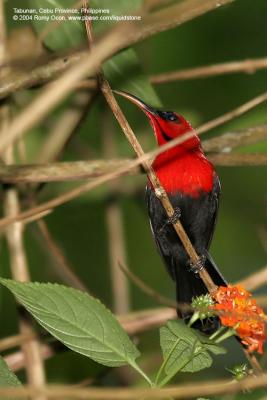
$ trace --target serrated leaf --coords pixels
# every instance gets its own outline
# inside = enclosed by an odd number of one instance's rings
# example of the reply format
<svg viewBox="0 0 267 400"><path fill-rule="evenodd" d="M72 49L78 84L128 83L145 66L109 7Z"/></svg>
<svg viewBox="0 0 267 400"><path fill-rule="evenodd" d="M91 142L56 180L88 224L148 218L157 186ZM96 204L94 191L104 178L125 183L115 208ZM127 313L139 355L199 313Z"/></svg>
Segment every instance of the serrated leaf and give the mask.
<svg viewBox="0 0 267 400"><path fill-rule="evenodd" d="M192 329L188 328L182 321L169 321L166 326L160 329L160 344L162 349L165 366L164 370L167 375L174 375L177 371L188 372L196 372L212 365L212 359L199 340Z"/></svg>
<svg viewBox="0 0 267 400"><path fill-rule="evenodd" d="M106 77L113 89L120 89L135 95L147 103L156 107L161 107L161 102L148 78L143 72L138 58L135 51L131 48L129 48L119 53L104 63L103 68Z"/></svg>
<svg viewBox="0 0 267 400"><path fill-rule="evenodd" d="M7 387L9 386L13 387L17 387L21 385L21 383L15 374L11 371L6 363L2 357L0 355L0 387ZM11 400L11 397L1 397L1 400ZM12 400L18 400L18 398L16 398L12 397Z"/></svg>
<svg viewBox="0 0 267 400"><path fill-rule="evenodd" d="M225 348L218 346L207 337L201 333L189 327L182 321L169 321L166 326L160 329L160 343L163 353L164 362L163 365L166 376L173 377L178 371L185 372L196 372L206 368L210 367L212 363L212 359L209 353L210 352L214 354L221 354L225 353Z"/></svg>
<svg viewBox="0 0 267 400"><path fill-rule="evenodd" d="M43 327L55 337L73 351L84 355L104 365L115 367L127 364L135 365L135 359L139 356L139 352L126 333L112 314L100 301L87 294L80 291L57 284L29 283L23 283L4 279L0 279L0 282L12 292L20 303L24 306Z"/></svg>

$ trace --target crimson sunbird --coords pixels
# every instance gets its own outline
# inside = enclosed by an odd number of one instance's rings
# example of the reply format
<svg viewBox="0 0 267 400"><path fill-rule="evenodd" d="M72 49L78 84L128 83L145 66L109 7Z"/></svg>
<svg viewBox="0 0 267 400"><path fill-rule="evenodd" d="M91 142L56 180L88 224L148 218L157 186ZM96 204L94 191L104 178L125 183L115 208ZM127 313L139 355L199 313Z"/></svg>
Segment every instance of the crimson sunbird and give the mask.
<svg viewBox="0 0 267 400"><path fill-rule="evenodd" d="M196 251L201 257L202 262L198 265L191 265L189 257L163 207L156 195L152 184L148 181L146 189L146 200L152 233L159 252L163 259L169 273L176 285L176 298L178 303L191 304L192 298L207 293L207 289L199 275L199 269L204 265L216 285L225 286L226 282L213 261L208 251L210 246L216 223L220 192L220 182L217 174L212 164L207 159L202 149L200 140L190 124L184 117L175 112L158 110L146 104L135 96L125 92L115 91L137 105L148 117L153 129L158 145L160 146L188 132L192 132L193 136L179 144L159 154L153 161L152 166L161 184L167 193L175 211L175 217L179 218ZM178 315L185 319L190 318L190 312L177 308ZM216 320L206 322L206 327L198 326L202 330L213 330L212 326Z"/></svg>

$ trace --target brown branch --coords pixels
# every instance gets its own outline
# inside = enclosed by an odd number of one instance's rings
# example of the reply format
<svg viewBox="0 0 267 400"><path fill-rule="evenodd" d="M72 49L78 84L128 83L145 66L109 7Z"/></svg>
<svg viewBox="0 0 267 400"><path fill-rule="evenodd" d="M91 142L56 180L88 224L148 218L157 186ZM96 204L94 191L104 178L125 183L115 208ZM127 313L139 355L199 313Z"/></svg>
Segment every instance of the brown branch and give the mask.
<svg viewBox="0 0 267 400"><path fill-rule="evenodd" d="M41 145L41 148L34 158L35 161L39 163L45 163L53 161L57 159L72 136L79 126L85 115L87 115L88 109L94 97L92 93L84 92L86 93L77 93L73 98L69 107L60 114L55 123L50 130L46 136L44 141Z"/></svg>
<svg viewBox="0 0 267 400"><path fill-rule="evenodd" d="M11 348L16 347L29 340L29 339L36 338L36 334L33 332L31 332L27 334L21 334L15 335L1 339L0 342L0 352L7 350Z"/></svg>
<svg viewBox="0 0 267 400"><path fill-rule="evenodd" d="M259 376L250 376L240 381L225 379L218 380L211 382L205 382L201 381L193 383L187 383L161 389L125 388L99 388L95 387L85 388L79 388L71 386L48 386L39 389L31 387L25 386L13 388L0 388L0 396L9 396L26 397L32 395L44 394L52 399L61 398L107 400L134 400L144 398L162 399L171 397L177 399L193 398L201 396L209 396L233 394L244 391L252 390L258 388L265 388L267 384L267 374L264 373Z"/></svg>
<svg viewBox="0 0 267 400"><path fill-rule="evenodd" d="M258 230L258 233L261 244L265 252L267 253L267 231L265 227L264 226L260 226Z"/></svg>
<svg viewBox="0 0 267 400"><path fill-rule="evenodd" d="M247 290L252 291L266 284L267 282L267 265L266 264L261 270L257 271L245 278L238 282L241 285Z"/></svg>
<svg viewBox="0 0 267 400"><path fill-rule="evenodd" d="M5 80L1 80L0 93L0 99L2 99L9 96L17 91L35 86L36 85L40 85L56 78L66 71L69 67L85 59L88 53L87 51L80 51L69 55L48 61L47 64L36 67L29 71L25 72L17 71L16 69L16 74L13 76L14 72L10 71ZM87 80L87 88L95 90L97 87L95 79Z"/></svg>
<svg viewBox="0 0 267 400"><path fill-rule="evenodd" d="M108 241L110 264L111 283L113 296L113 309L116 314L126 314L130 308L130 294L128 281L118 265L118 260L126 261L126 257L125 236L124 231L122 210L118 201L118 197L114 196L107 202L106 209L106 221L108 236ZM104 131L103 146L105 155L113 156L116 152L116 146L114 140L114 131L106 130L104 125ZM110 186L110 190L115 191L120 188L116 181ZM105 115L102 123L106 125L110 122L108 116Z"/></svg>
<svg viewBox="0 0 267 400"><path fill-rule="evenodd" d="M4 358L10 369L15 372L25 368L26 362L25 356L23 352L21 351L16 351L16 352L6 355ZM50 345L44 344L40 344L40 349L42 360L46 360L52 358L56 353L56 352Z"/></svg>
<svg viewBox="0 0 267 400"><path fill-rule="evenodd" d="M267 125L261 125L234 132L226 133L216 137L205 140L202 143L203 148L206 152L210 152L229 153L235 148L239 147L243 147L263 141L267 139Z"/></svg>
<svg viewBox="0 0 267 400"><path fill-rule="evenodd" d="M0 183L33 183L65 181L93 178L106 174L110 171L123 166L127 167L133 161L129 159L116 159L114 160L99 160L85 161L63 162L58 162L41 165L32 164L26 165L0 165ZM136 167L134 171L140 171L140 167Z"/></svg>
<svg viewBox="0 0 267 400"><path fill-rule="evenodd" d="M175 308L177 307L177 303L169 298L162 295L154 289L146 284L136 275L130 270L121 262L119 262L119 266L129 279L143 292L160 304L166 306Z"/></svg>
<svg viewBox="0 0 267 400"><path fill-rule="evenodd" d="M264 58L252 59L237 61L228 62L205 66L185 69L183 70L168 72L150 76L151 83L155 84L159 84L171 82L181 80L196 79L210 77L220 75L243 72L243 73L252 74L258 70L267 68L267 59L265 56Z"/></svg>
<svg viewBox="0 0 267 400"><path fill-rule="evenodd" d="M26 366L28 380L30 384L38 386L43 386L45 382L45 374L42 360L40 352L39 341L33 337L34 333L32 328L28 321L27 321L21 317L19 325L21 334L30 336L27 342L22 342L21 346L24 354L27 361ZM23 227L21 222L11 225L6 232L10 256L10 261L12 276L15 280L22 281L29 281L29 274L23 243ZM15 188L6 188L4 200L5 215L10 216L16 215L19 211L18 195ZM39 400L45 399L45 397L40 395L35 398Z"/></svg>
<svg viewBox="0 0 267 400"><path fill-rule="evenodd" d="M266 166L267 164L267 153L251 153L253 154L245 153L234 153L230 154L210 154L208 158L213 163L218 166L226 166L224 167L231 166Z"/></svg>
<svg viewBox="0 0 267 400"><path fill-rule="evenodd" d="M157 309L152 309L133 312L124 316L118 316L117 318L120 323L125 331L130 335L134 335L139 334L148 330L161 326L169 320L177 319L177 314L175 308L159 308Z"/></svg>
<svg viewBox="0 0 267 400"><path fill-rule="evenodd" d="M87 51L79 51L67 56L50 61L45 65L39 66L26 73L24 72L16 72L16 76L12 76L12 72L5 80L0 87L0 99L8 96L19 90L29 88L33 86L42 84L54 79L77 61L84 59L87 54ZM225 74L243 72L249 74L255 73L258 70L267 68L267 57L262 58L234 61L200 67L190 68L182 70L154 75L150 76L151 83L156 84L160 84L180 80L184 80L202 78ZM76 88L85 88L93 90L97 89L98 86L95 78L91 78L77 83Z"/></svg>
<svg viewBox="0 0 267 400"><path fill-rule="evenodd" d="M104 160L99 160L64 162L58 162L40 165L36 164L15 165L0 165L0 183L30 183L74 181L83 180L91 178L100 177L106 174L112 169L118 169L122 166L126 168L130 168L127 174L135 174L143 172L138 166L132 168L132 159L116 159ZM233 153L231 154L210 154L208 158L215 166L267 166L267 153Z"/></svg>

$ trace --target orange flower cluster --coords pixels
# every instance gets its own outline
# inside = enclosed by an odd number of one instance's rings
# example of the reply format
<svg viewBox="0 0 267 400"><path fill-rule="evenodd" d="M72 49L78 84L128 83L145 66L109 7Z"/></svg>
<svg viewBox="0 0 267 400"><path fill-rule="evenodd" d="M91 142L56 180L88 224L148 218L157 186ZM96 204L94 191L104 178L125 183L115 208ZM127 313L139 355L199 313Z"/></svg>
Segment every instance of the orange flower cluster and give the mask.
<svg viewBox="0 0 267 400"><path fill-rule="evenodd" d="M247 346L249 352L257 351L262 354L263 350L263 344L266 339L265 324L266 316L261 308L257 305L256 300L252 299L250 293L240 286L229 286L227 287L219 287L214 296L217 304L213 305L211 309L218 311L221 322L224 326L231 327L235 329L243 344Z"/></svg>

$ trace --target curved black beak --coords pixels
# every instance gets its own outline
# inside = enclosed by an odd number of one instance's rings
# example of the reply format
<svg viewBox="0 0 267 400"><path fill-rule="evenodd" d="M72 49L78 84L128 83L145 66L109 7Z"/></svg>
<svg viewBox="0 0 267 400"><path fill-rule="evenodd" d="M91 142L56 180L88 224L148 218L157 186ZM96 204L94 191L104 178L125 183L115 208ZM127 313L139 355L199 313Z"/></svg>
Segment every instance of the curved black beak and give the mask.
<svg viewBox="0 0 267 400"><path fill-rule="evenodd" d="M136 96L123 91L115 90L113 90L113 92L122 96L138 106L138 107L146 113L151 115L151 114L155 116L158 115L157 111L153 107L149 106L137 97Z"/></svg>

